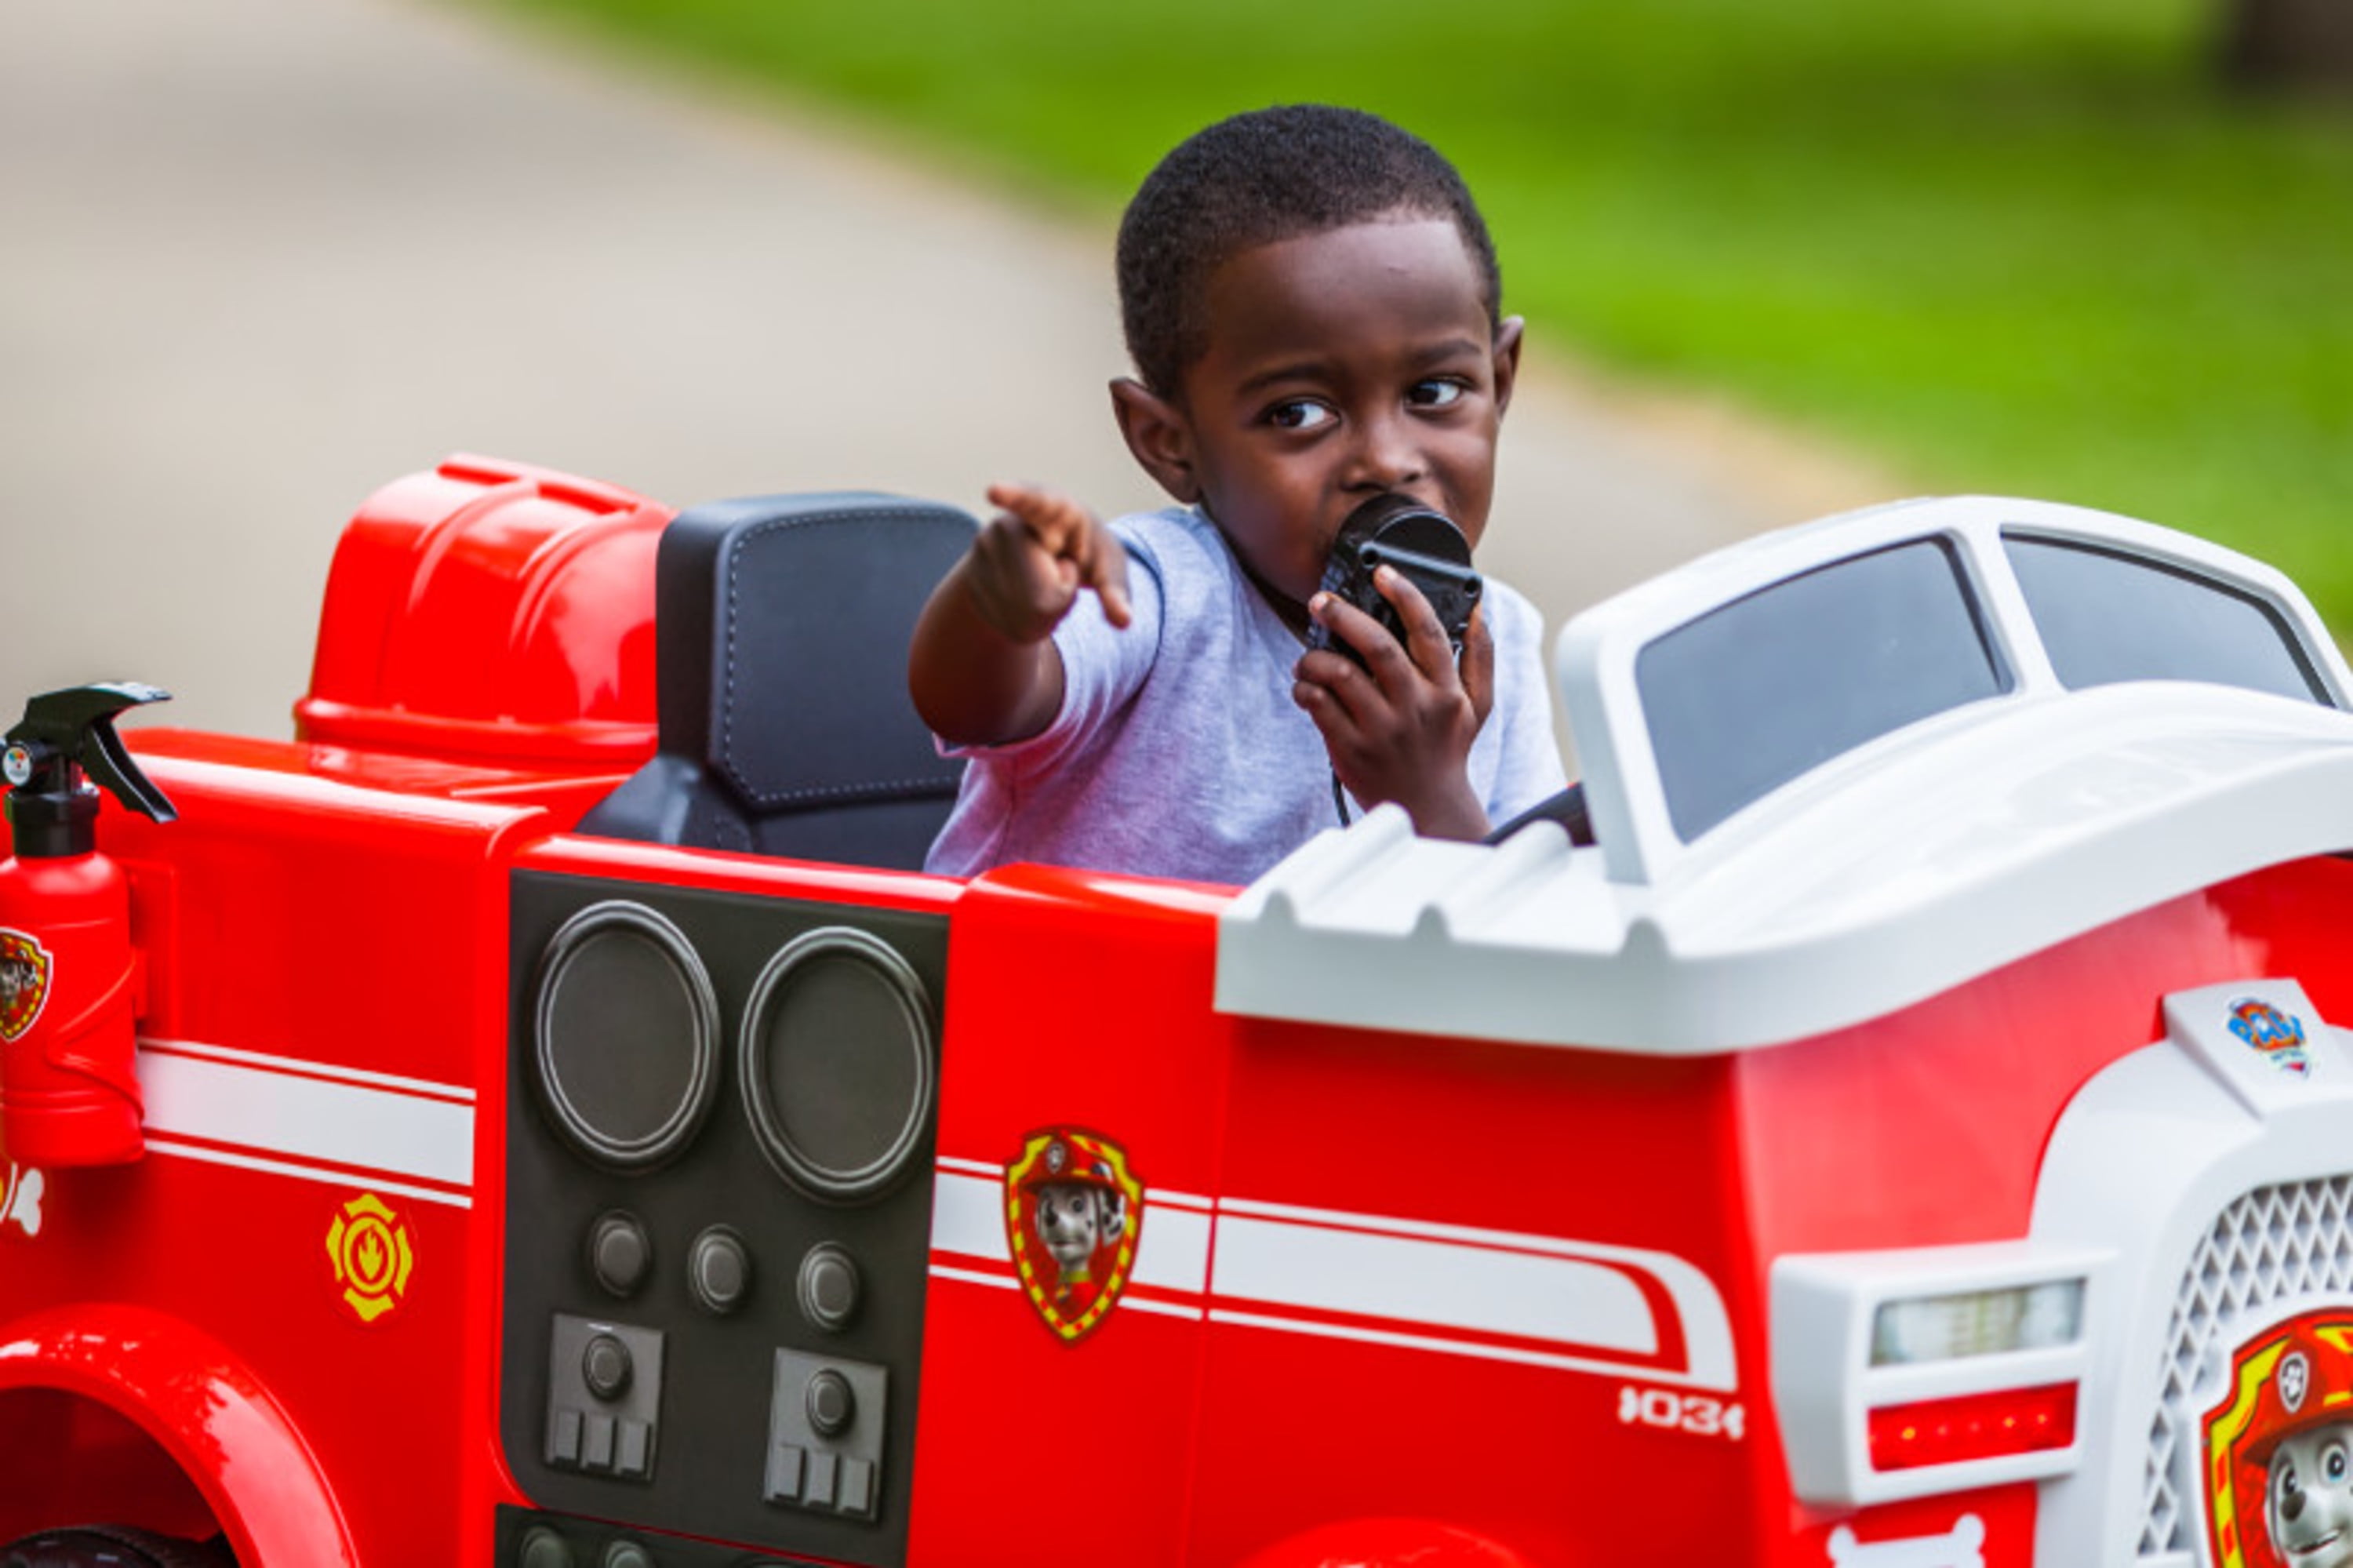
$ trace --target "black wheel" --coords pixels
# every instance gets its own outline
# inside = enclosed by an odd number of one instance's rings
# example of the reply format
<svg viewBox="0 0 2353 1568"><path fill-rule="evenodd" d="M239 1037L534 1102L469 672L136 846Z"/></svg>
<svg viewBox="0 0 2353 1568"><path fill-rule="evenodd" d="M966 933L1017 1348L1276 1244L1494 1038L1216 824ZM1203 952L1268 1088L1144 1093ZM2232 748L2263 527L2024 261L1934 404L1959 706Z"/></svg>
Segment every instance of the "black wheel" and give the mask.
<svg viewBox="0 0 2353 1568"><path fill-rule="evenodd" d="M0 1550L0 1568L236 1568L234 1558L220 1537L203 1543L132 1529L105 1526L90 1526L39 1531Z"/></svg>

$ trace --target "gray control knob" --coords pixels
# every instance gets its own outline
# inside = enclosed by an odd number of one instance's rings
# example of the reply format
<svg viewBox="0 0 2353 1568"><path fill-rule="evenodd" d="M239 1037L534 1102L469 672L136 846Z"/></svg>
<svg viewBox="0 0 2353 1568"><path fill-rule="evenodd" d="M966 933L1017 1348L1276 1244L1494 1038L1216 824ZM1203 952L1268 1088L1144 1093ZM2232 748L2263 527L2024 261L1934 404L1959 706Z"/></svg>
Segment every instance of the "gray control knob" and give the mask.
<svg viewBox="0 0 2353 1568"><path fill-rule="evenodd" d="M570 1545L554 1531L543 1526L531 1528L522 1537L516 1559L519 1568L574 1568L575 1560Z"/></svg>
<svg viewBox="0 0 2353 1568"><path fill-rule="evenodd" d="M813 1373L806 1388L805 1409L810 1426L822 1436L836 1437L848 1429L855 1417L856 1404L850 1383L840 1372L828 1367Z"/></svg>
<svg viewBox="0 0 2353 1568"><path fill-rule="evenodd" d="M804 1318L814 1327L828 1332L840 1331L855 1317L861 1295L861 1281L853 1257L839 1245L828 1242L813 1246L801 1260L797 1283L797 1302Z"/></svg>
<svg viewBox="0 0 2353 1568"><path fill-rule="evenodd" d="M712 1226L697 1235L691 1248L689 1261L689 1283L693 1297L706 1310L723 1316L742 1307L750 1293L753 1269L751 1256L741 1236L724 1226Z"/></svg>
<svg viewBox="0 0 2353 1568"><path fill-rule="evenodd" d="M633 1359L624 1341L610 1334L598 1333L591 1338L582 1352L582 1377L590 1393L601 1401L609 1402L618 1399L628 1388L633 1375Z"/></svg>
<svg viewBox="0 0 2353 1568"><path fill-rule="evenodd" d="M644 1281L652 1265L652 1244L644 1225L631 1213L617 1210L601 1214L593 1224L587 1241L588 1258L592 1273L599 1285L614 1297L625 1298L634 1294Z"/></svg>
<svg viewBox="0 0 2353 1568"><path fill-rule="evenodd" d="M607 1545L600 1561L599 1568L656 1568L656 1562L650 1553L638 1542L628 1541L615 1541Z"/></svg>

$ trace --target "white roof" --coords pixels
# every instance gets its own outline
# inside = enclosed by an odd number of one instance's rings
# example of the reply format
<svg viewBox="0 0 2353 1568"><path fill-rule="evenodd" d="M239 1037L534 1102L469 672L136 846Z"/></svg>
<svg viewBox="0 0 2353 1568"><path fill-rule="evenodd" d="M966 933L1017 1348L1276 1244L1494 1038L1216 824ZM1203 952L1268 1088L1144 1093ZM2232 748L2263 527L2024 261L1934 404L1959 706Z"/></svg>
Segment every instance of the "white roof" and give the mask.
<svg viewBox="0 0 2353 1568"><path fill-rule="evenodd" d="M1498 848L1417 840L1393 807L1319 836L1242 894L1221 918L1217 1004L1227 1012L1520 1042L1666 1054L1719 1052L1801 1038L1880 1016L2135 911L2263 866L2353 846L2353 679L2305 597L2281 575L2240 555L2146 523L2050 503L1967 498L1904 503L1772 534L1699 560L1586 612L1563 631L1556 659L1599 845L1573 851L1557 827L1539 823ZM1635 673L1643 648L1715 610L1829 564L1929 537L1947 543L2008 673L2008 690L1933 715L1831 758L1685 839L1675 831ZM2192 571L2273 610L2336 706L2233 686L2168 680L2065 688L2053 670L2003 544L2005 529Z"/></svg>

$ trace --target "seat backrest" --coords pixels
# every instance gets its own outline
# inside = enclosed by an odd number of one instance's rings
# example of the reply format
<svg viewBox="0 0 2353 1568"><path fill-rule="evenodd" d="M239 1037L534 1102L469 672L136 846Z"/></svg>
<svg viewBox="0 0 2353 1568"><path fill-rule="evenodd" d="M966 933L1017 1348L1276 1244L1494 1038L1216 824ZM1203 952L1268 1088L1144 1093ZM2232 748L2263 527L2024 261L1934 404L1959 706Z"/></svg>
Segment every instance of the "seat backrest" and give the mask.
<svg viewBox="0 0 2353 1568"><path fill-rule="evenodd" d="M906 692L906 654L916 617L933 588L971 544L977 524L955 507L874 493L839 493L749 498L693 507L671 520L658 546L655 627L659 754L586 816L581 833L896 868L918 868L955 798L962 765L939 757Z"/></svg>

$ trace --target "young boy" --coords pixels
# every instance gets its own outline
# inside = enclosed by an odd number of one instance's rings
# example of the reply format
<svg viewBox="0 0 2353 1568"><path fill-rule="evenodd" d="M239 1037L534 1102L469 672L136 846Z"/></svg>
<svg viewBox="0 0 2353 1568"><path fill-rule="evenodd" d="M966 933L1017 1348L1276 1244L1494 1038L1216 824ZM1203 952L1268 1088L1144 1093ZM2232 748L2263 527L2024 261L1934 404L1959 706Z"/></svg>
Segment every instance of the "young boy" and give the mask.
<svg viewBox="0 0 2353 1568"><path fill-rule="evenodd" d="M947 752L971 757L959 800L927 868L961 875L1015 860L1236 884L1249 881L1339 819L1335 780L1363 808L1395 801L1423 834L1471 840L1562 787L1535 609L1491 578L1458 662L1434 613L1412 585L1385 567L1376 581L1408 629L1402 644L1366 613L1317 590L1342 519L1370 495L1398 491L1445 513L1475 546L1488 520L1497 432L1517 371L1523 323L1503 316L1493 243L1459 175L1431 147L1381 119L1352 110L1301 105L1236 116L1201 131L1164 158L1130 203L1117 241L1122 317L1139 377L1112 383L1113 409L1131 452L1179 505L1104 524L1078 503L1038 487L998 485L988 495L1002 510L930 598L912 642L910 691ZM1303 651L1311 620L1365 655L1362 668L1335 651Z"/></svg>

